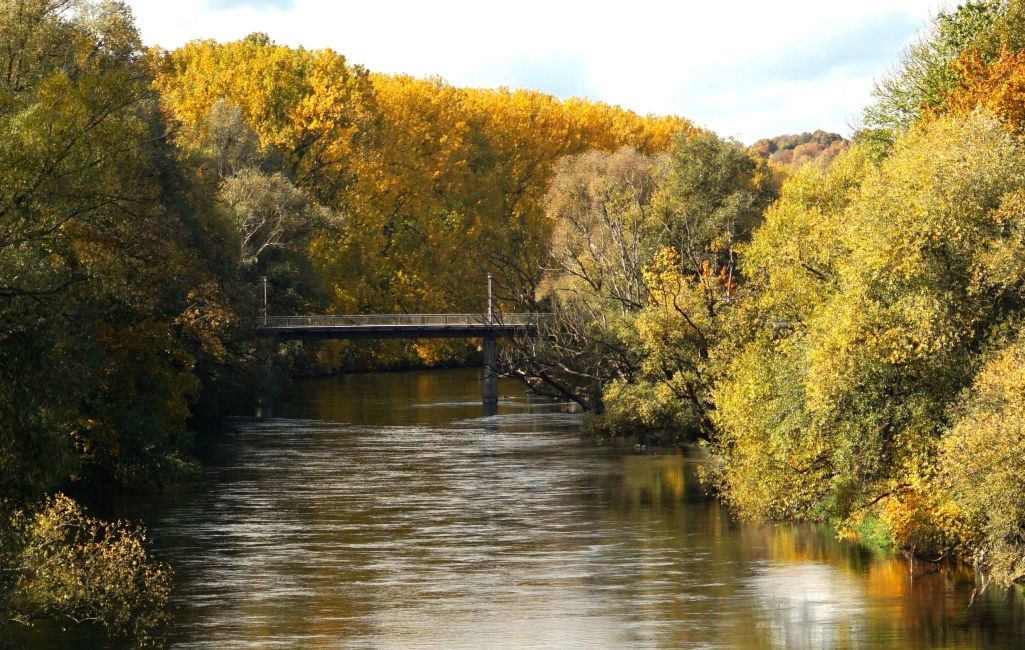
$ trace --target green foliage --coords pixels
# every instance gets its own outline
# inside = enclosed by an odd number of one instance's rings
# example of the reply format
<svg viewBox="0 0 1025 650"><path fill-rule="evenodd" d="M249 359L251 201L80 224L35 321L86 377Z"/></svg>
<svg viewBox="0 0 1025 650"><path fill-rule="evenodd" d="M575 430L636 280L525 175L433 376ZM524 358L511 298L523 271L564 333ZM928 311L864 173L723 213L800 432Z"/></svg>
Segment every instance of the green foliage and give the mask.
<svg viewBox="0 0 1025 650"><path fill-rule="evenodd" d="M860 543L873 549L884 552L893 550L895 542L889 523L875 514L871 514L860 519L851 531Z"/></svg>
<svg viewBox="0 0 1025 650"><path fill-rule="evenodd" d="M1020 0L1003 0L992 4L993 19L990 26L980 31L974 39L963 38L964 45L963 50L967 51L970 47L978 51L984 60L989 61L998 56L1002 48L1016 53L1025 50L1025 3Z"/></svg>
<svg viewBox="0 0 1025 650"><path fill-rule="evenodd" d="M708 355L719 336L720 312L733 300L739 280L736 245L749 237L764 208L775 194L775 175L763 164L752 159L739 145L706 132L681 135L668 156L651 157L627 148L612 154L592 152L562 159L550 187L547 202L549 218L553 221L552 267L542 288L557 314L555 327L509 362L517 374L539 389L549 388L594 410L608 409L598 434L651 436L670 441L711 437Z"/></svg>
<svg viewBox="0 0 1025 650"><path fill-rule="evenodd" d="M86 478L116 485L141 485L194 470L186 424L196 397L210 381L210 368L236 365L245 357L229 334L245 301L226 298L235 293L238 264L218 243L215 199L164 137L168 130L151 87L150 61L142 50L127 8L120 3L41 0L0 2L0 31L5 36L0 81L0 336L0 497L6 512L19 508L25 513L5 522L5 578L18 577L4 586L3 616L97 620L117 631L140 632L158 618L168 587L167 578L147 567L137 531L122 523L108 524L83 516L73 503L61 497L41 506L46 493Z"/></svg>
<svg viewBox="0 0 1025 650"><path fill-rule="evenodd" d="M152 134L161 128L148 87L138 37L123 5L36 0L0 3L0 28L9 38L2 67L10 73L0 79L0 133L0 376L0 428L0 495L33 496L85 470L120 475L130 466L154 467L180 447L188 396L194 389L189 351L179 343L176 320L182 279L169 281L162 267L186 272L193 263L180 222L158 204L167 189L160 180L164 153Z"/></svg>
<svg viewBox="0 0 1025 650"><path fill-rule="evenodd" d="M598 438L608 436L637 439L646 442L656 442L664 445L693 440L695 424L699 418L693 411L693 403L684 396L678 396L665 390L663 383L648 381L639 381L631 383L615 381L604 390L602 397L606 409L601 420L593 422L590 433Z"/></svg>
<svg viewBox="0 0 1025 650"><path fill-rule="evenodd" d="M648 259L644 274L649 299L634 321L639 337L640 368L633 382L650 385L646 392L655 398L655 409L664 420L671 413L675 419L668 435L687 439L710 438L713 434L710 394L712 375L708 365L709 353L723 334L722 315L733 302L740 282L738 245L748 239L767 205L775 196L774 175L763 165L752 159L738 144L705 133L679 139L671 154L671 169L660 195L661 248Z"/></svg>
<svg viewBox="0 0 1025 650"><path fill-rule="evenodd" d="M974 48L981 48L987 61L996 56L1000 41L1012 35L1015 40L1020 38L1017 28L1025 23L1021 2L1004 0L981 0L960 4L953 12L939 12L933 21L930 30L905 50L896 69L877 84L874 90L875 101L865 109L857 139L877 147L888 147L899 134L907 130L924 115L943 111L948 97L961 81L962 76L956 63L963 54Z"/></svg>
<svg viewBox="0 0 1025 650"><path fill-rule="evenodd" d="M672 153L672 173L667 190L670 204L668 220L672 246L679 252L685 263L696 271L704 261L715 258L734 241L746 237L761 217L761 212L771 199L771 192L763 192L768 177L737 142L722 139L710 133L698 133L691 137L683 136L678 139Z"/></svg>

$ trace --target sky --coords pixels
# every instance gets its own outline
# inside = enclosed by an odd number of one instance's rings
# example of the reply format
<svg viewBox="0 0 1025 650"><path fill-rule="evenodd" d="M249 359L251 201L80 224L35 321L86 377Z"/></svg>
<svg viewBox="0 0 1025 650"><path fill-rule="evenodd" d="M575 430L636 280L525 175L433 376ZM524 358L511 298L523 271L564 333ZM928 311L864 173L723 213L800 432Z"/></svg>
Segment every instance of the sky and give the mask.
<svg viewBox="0 0 1025 650"><path fill-rule="evenodd" d="M871 101L872 83L894 67L903 48L927 26L930 18L945 7L943 0L799 0L753 1L731 0L679 1L473 0L129 0L145 43L173 48L193 39L235 40L253 32L265 32L278 43L309 48L331 48L373 71L440 77L457 86L531 88L564 98L578 96L616 104L640 113L678 114L720 134L749 144L762 137L821 129L849 135L862 107Z"/></svg>

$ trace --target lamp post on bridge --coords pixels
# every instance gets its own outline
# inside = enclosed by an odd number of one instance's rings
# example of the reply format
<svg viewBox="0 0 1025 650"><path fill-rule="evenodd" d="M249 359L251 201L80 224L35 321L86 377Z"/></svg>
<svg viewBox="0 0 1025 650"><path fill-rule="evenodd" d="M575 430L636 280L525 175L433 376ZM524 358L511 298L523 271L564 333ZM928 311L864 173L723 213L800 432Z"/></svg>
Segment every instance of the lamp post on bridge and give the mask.
<svg viewBox="0 0 1025 650"><path fill-rule="evenodd" d="M488 297L488 307L487 311L488 319L488 324L493 325L492 287L492 280L493 276L491 272L487 273Z"/></svg>
<svg viewBox="0 0 1025 650"><path fill-rule="evenodd" d="M262 281L263 297L263 303L262 314L263 326L266 327L268 318L268 280L266 276L263 276L261 280Z"/></svg>

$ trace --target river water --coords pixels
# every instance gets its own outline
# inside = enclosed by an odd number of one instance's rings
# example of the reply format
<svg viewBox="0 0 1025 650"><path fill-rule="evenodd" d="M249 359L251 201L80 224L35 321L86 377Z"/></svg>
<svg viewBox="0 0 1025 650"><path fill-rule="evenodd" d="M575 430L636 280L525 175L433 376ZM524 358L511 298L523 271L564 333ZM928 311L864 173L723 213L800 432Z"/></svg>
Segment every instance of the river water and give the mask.
<svg viewBox="0 0 1025 650"><path fill-rule="evenodd" d="M557 404L530 400L516 384L503 382L497 416L482 413L478 372L459 370L357 376L302 382L293 387L272 420L240 422L203 445L204 478L180 493L123 502L120 513L146 521L156 554L176 567L176 621L170 644L179 648L415 648L552 647L635 648L1025 648L1025 609L1020 594L992 589L968 606L976 580L971 571L909 563L836 540L829 531L811 526L740 525L701 488L696 474L703 461L685 454L633 453L595 448L579 439L580 418Z"/></svg>

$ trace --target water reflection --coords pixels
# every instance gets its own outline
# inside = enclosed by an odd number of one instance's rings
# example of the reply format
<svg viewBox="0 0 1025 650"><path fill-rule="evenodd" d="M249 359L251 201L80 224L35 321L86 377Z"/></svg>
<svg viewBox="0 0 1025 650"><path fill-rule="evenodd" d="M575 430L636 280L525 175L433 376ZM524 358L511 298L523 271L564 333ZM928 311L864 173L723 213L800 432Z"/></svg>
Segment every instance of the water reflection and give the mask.
<svg viewBox="0 0 1025 650"><path fill-rule="evenodd" d="M122 514L145 517L161 554L178 569L176 647L614 647L799 648L1018 647L1025 637L1020 596L992 593L967 611L973 580L971 572L951 570L912 573L902 560L879 557L816 528L739 525L703 490L695 475L703 460L685 455L636 455L591 448L576 437L579 418L556 404L530 401L514 384L501 384L498 414L483 412L476 372L449 371L366 376L303 383L279 409L284 419L244 423L205 446L209 468L201 484L187 494L122 504Z"/></svg>
<svg viewBox="0 0 1025 650"><path fill-rule="evenodd" d="M770 565L758 568L751 580L751 590L768 615L768 626L773 645L791 648L830 648L849 647L853 640L864 638L865 598L859 582L852 576L826 564L799 562L785 565Z"/></svg>

